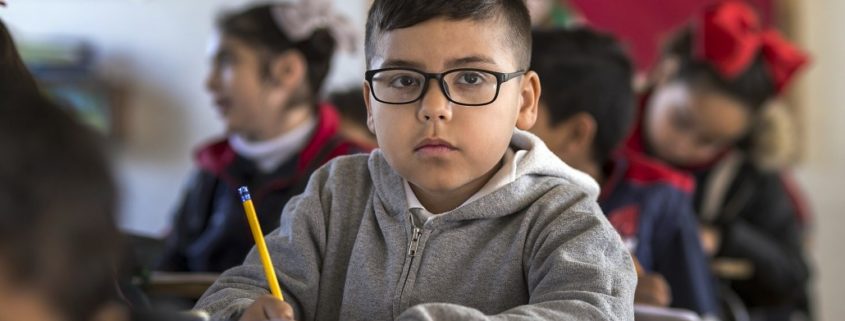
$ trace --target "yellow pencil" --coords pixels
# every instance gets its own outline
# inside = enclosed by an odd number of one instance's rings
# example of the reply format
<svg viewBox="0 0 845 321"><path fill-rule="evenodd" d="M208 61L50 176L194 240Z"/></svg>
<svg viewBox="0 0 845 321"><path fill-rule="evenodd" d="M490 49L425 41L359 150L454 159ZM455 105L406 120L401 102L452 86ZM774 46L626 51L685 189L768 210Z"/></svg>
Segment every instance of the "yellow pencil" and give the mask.
<svg viewBox="0 0 845 321"><path fill-rule="evenodd" d="M273 266L257 216L248 188L243 186L238 189L243 205L258 252L262 262L268 283L272 293L274 296L283 301L284 299L279 283L276 277L275 270Z"/></svg>

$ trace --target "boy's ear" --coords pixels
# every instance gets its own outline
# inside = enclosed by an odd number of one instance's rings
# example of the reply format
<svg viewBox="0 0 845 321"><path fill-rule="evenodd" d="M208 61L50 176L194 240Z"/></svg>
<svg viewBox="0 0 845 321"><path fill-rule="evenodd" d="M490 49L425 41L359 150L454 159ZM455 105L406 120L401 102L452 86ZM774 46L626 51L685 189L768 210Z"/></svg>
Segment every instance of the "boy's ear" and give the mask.
<svg viewBox="0 0 845 321"><path fill-rule="evenodd" d="M582 152L586 153L591 151L597 132L597 123L594 117L585 112L581 112L569 118L566 122L567 124L569 140L571 147L577 149Z"/></svg>
<svg viewBox="0 0 845 321"><path fill-rule="evenodd" d="M367 126L370 132L374 135L376 134L372 113L370 98L370 89L369 84L365 81L362 86L362 90L363 96L364 101L367 112Z"/></svg>
<svg viewBox="0 0 845 321"><path fill-rule="evenodd" d="M518 128L524 130L528 130L533 127L537 119L538 108L541 91L541 86L539 77L537 73L529 70L523 77L520 95L520 103L516 126Z"/></svg>

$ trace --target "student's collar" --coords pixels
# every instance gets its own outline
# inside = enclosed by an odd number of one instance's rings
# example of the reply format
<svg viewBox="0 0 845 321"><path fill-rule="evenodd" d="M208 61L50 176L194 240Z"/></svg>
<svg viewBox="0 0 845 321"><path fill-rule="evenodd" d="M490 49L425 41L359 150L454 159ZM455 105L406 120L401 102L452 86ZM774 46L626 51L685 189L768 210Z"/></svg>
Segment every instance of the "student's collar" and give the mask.
<svg viewBox="0 0 845 321"><path fill-rule="evenodd" d="M276 169L282 162L291 158L306 145L310 135L316 126L316 119L309 119L286 133L264 141L254 142L249 141L237 134L230 136L229 143L238 154L254 162L262 172L270 172Z"/></svg>
<svg viewBox="0 0 845 321"><path fill-rule="evenodd" d="M517 165L527 151L523 150L515 151L509 146L502 159L502 167L488 181L480 190L475 193L458 207L459 208L483 197L516 180L516 173ZM430 216L431 212L426 209L421 203L413 191L408 181L403 179L403 183L408 209L419 209ZM452 211L435 214L438 215L447 214Z"/></svg>

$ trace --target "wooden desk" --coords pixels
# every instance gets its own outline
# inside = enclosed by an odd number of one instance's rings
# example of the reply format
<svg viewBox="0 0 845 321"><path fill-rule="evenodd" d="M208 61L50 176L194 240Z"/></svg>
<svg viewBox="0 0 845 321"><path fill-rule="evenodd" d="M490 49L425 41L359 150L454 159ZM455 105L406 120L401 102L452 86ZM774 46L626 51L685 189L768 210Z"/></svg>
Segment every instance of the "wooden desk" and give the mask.
<svg viewBox="0 0 845 321"><path fill-rule="evenodd" d="M186 273L160 272L156 271L151 274L149 280L144 284L143 289L150 295L154 295L171 296L190 299L199 299L210 286L215 282L219 275L215 273Z"/></svg>

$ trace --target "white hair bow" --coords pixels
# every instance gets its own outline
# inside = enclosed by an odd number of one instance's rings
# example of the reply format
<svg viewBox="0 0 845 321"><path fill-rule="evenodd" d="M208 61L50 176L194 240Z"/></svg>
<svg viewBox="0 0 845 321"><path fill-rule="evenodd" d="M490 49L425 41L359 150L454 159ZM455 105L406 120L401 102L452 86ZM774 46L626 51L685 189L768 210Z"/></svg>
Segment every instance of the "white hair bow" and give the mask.
<svg viewBox="0 0 845 321"><path fill-rule="evenodd" d="M334 38L339 49L351 52L355 52L358 38L354 27L345 17L334 12L331 2L327 0L301 0L295 3L289 2L280 4L275 6L272 11L273 17L276 23L285 34L294 42L300 42L311 36L316 30L327 29Z"/></svg>

